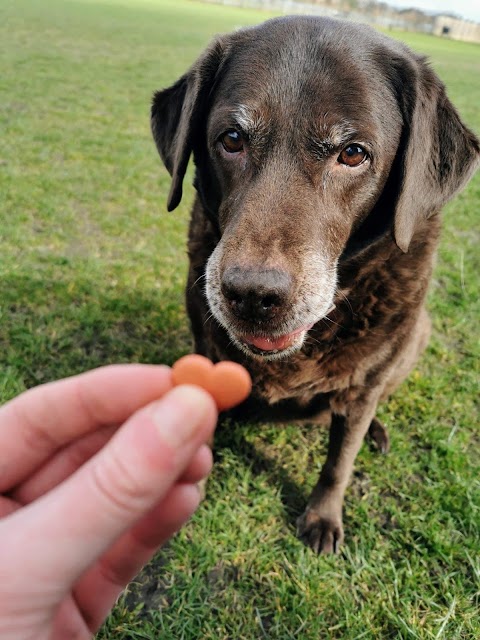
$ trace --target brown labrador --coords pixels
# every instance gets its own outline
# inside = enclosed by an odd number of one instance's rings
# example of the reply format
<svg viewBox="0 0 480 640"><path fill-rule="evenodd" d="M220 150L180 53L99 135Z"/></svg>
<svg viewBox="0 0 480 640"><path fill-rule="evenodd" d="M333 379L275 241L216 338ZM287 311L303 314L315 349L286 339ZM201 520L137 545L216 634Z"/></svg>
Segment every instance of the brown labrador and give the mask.
<svg viewBox="0 0 480 640"><path fill-rule="evenodd" d="M439 212L443 204L463 187L479 162L479 140L463 125L442 84L423 57L365 26L323 18L285 17L217 38L181 79L154 96L151 121L154 140L172 179L167 209L173 210L181 200L183 179L191 153L196 165L195 185L197 192L189 232L190 268L187 289L187 304L197 351L215 360L238 360L251 371L255 391L245 407L251 415L314 421L331 420L327 459L298 526L298 532L316 552L335 552L343 538L342 502L357 453L368 431L384 451L388 448L388 435L375 416L377 404L389 395L408 374L428 341L430 325L424 304L440 228Z"/></svg>

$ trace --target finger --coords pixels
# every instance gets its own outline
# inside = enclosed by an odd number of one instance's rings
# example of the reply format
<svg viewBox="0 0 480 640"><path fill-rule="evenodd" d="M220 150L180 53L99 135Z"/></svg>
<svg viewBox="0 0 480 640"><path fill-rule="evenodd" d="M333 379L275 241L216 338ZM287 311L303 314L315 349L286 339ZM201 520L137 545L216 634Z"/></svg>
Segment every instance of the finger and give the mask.
<svg viewBox="0 0 480 640"><path fill-rule="evenodd" d="M193 457L188 466L180 478L179 481L183 483L197 483L206 478L211 471L213 464L213 455L209 445L203 444Z"/></svg>
<svg viewBox="0 0 480 640"><path fill-rule="evenodd" d="M43 495L72 475L75 471L100 450L110 439L117 430L117 427L105 427L72 443L60 451L29 478L8 494L11 498L21 505L29 504ZM207 445L203 445L194 456L181 478L182 482L198 482L209 473L213 462L211 450Z"/></svg>
<svg viewBox="0 0 480 640"><path fill-rule="evenodd" d="M132 413L161 396L172 387L171 370L166 366L140 365L110 365L64 380L47 384L30 390L0 408L0 449L2 456L0 467L0 491L8 490L20 482L61 447L75 439L100 427L124 422Z"/></svg>
<svg viewBox="0 0 480 640"><path fill-rule="evenodd" d="M77 440L60 450L22 483L9 493L15 500L24 505L36 500L70 476L80 467L106 445L118 428L117 426L104 427Z"/></svg>
<svg viewBox="0 0 480 640"><path fill-rule="evenodd" d="M143 566L149 561L158 549L162 545L192 516L200 501L199 489L193 484L176 484L162 502L158 505L131 530L124 534L93 568L88 571L77 584L74 591L75 600L90 630L95 632L108 614L122 590L140 571Z"/></svg>
<svg viewBox="0 0 480 640"><path fill-rule="evenodd" d="M5 517L9 515L18 510L22 506L15 500L9 498L5 496L0 496L0 519Z"/></svg>
<svg viewBox="0 0 480 640"><path fill-rule="evenodd" d="M196 451L212 436L217 417L216 406L211 396L199 388L191 386L179 386L167 393L163 398L137 413L115 434L106 447L61 485L3 521L3 525L10 524L3 532L6 539L13 530L11 543L25 555L28 549L29 576L34 585L36 579L51 582L54 575L56 591L66 590L126 531L133 526L161 500L184 472ZM36 533L32 537L32 526Z"/></svg>

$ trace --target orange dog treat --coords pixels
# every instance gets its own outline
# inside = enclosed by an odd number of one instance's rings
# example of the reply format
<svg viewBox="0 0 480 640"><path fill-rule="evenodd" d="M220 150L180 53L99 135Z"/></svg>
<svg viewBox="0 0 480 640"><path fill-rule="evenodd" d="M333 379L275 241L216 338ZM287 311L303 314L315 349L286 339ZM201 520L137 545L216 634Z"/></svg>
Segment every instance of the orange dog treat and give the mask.
<svg viewBox="0 0 480 640"><path fill-rule="evenodd" d="M214 399L219 410L223 411L233 407L247 398L250 393L252 385L250 376L244 367L239 364L228 361L223 361L214 365L208 358L195 354L190 354L179 359L172 367L172 378L174 385L187 384L193 384L201 387L210 393Z"/></svg>
<svg viewBox="0 0 480 640"><path fill-rule="evenodd" d="M246 369L241 365L237 363L229 361L223 361L216 364L211 371L207 379L208 383L207 390L211 393L215 400L220 411L234 407L247 398L251 392L252 384L250 376Z"/></svg>
<svg viewBox="0 0 480 640"><path fill-rule="evenodd" d="M208 376L213 369L214 365L208 358L197 354L189 354L181 358L172 365L172 379L175 386L182 384L194 384L206 388L206 380Z"/></svg>

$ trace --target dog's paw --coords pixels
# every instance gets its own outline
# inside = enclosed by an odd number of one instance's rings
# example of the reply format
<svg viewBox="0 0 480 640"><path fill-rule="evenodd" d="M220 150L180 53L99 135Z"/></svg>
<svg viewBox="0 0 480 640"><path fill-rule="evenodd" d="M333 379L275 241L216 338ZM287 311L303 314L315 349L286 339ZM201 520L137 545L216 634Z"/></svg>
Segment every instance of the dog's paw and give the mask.
<svg viewBox="0 0 480 640"><path fill-rule="evenodd" d="M307 507L305 511L297 520L297 536L307 544L316 554L324 554L337 553L344 537L343 531L342 518L331 514L323 516L321 508L314 509Z"/></svg>
<svg viewBox="0 0 480 640"><path fill-rule="evenodd" d="M374 418L371 423L368 432L368 437L373 443L375 447L380 453L385 454L389 452L390 446L390 441L387 429L377 418Z"/></svg>

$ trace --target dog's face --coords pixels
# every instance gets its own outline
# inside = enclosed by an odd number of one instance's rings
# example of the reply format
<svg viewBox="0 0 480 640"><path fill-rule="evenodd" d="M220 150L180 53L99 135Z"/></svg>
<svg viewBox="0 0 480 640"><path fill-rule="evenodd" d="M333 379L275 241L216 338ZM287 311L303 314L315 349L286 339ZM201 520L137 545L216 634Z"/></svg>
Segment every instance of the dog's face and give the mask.
<svg viewBox="0 0 480 640"><path fill-rule="evenodd" d="M367 215L381 192L395 155L401 132L401 116L394 100L380 85L369 83L368 71L355 63L353 52L340 43L313 42L310 38L299 39L295 32L287 32L278 40L275 36L263 42L260 52L255 36L245 43L236 56L235 66L226 69L219 82L207 121L208 160L222 195L218 210L221 238L207 265L207 297L213 313L239 347L251 354L269 358L285 356L300 347L309 328L325 316L333 305L337 279L337 263L354 226Z"/></svg>
<svg viewBox="0 0 480 640"><path fill-rule="evenodd" d="M365 28L327 20L299 18L275 20L219 40L175 86L156 95L152 113L152 126L159 150L174 178L169 208L176 206L181 195L181 182L190 150L194 152L197 169L196 185L205 210L219 232L219 241L208 261L206 272L206 294L212 313L238 347L253 357L272 359L286 356L300 348L309 329L328 314L335 300L338 264L348 244L373 215L383 231L393 227L397 243L405 252L416 227L462 184L473 167L473 155L460 172L445 161L442 180L433 174L446 151L434 102L444 90L425 64L401 47ZM469 133L454 116L448 115L457 130L447 140L449 147L462 145ZM413 201L422 187L429 195L417 196L418 212L412 210ZM411 139L416 130L420 151L412 151ZM419 100L433 102L429 109L419 110ZM414 175L408 184L407 166ZM448 102L448 113L456 114ZM435 127L427 119L435 116Z"/></svg>

